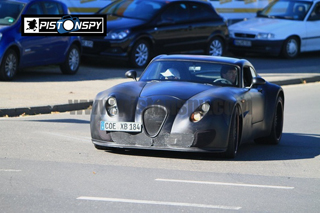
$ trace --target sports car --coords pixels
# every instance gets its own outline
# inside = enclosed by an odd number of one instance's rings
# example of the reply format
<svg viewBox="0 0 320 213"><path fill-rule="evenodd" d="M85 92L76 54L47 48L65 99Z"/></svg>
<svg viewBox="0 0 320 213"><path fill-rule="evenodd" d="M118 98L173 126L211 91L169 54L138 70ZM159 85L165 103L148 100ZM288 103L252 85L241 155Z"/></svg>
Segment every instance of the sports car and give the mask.
<svg viewBox="0 0 320 213"><path fill-rule="evenodd" d="M134 70L127 71L125 76L134 80L117 85L99 93L94 100L90 122L92 142L97 149L123 148L128 149L148 149L199 152L220 152L226 157L235 158L239 147L242 143L251 141L278 144L282 134L284 106L284 90L279 86L268 82L259 76L250 62L244 59L196 55L159 55L150 62L139 78Z"/></svg>

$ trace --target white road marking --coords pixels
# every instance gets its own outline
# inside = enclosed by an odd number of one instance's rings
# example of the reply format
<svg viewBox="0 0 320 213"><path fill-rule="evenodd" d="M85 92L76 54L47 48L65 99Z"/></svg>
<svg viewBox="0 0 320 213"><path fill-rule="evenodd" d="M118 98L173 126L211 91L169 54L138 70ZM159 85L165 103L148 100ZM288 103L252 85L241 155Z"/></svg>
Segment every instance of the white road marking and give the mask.
<svg viewBox="0 0 320 213"><path fill-rule="evenodd" d="M221 205L212 205L200 204L190 203L170 202L156 201L148 200L144 200L126 199L114 198L94 197L90 197L82 196L77 198L79 200L86 200L97 201L116 202L127 203L146 204L159 205L178 206L188 207L205 208L219 209L234 210L238 210L242 208L242 207L225 206Z"/></svg>
<svg viewBox="0 0 320 213"><path fill-rule="evenodd" d="M201 181L184 180L168 179L161 179L159 178L154 180L159 181L173 182L186 183L203 184L218 185L233 186L250 187L265 188L282 189L294 189L294 187L284 186L265 185L248 184L234 183L217 182Z"/></svg>
<svg viewBox="0 0 320 213"><path fill-rule="evenodd" d="M6 169L0 169L0 172L21 172L22 170Z"/></svg>

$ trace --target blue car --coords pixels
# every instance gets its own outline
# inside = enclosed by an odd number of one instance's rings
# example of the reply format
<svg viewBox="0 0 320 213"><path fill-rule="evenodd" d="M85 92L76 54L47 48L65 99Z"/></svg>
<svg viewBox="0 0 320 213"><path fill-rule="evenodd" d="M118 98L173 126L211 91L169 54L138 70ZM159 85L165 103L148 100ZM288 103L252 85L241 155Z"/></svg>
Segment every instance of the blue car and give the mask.
<svg viewBox="0 0 320 213"><path fill-rule="evenodd" d="M19 69L30 67L56 64L60 65L60 68L63 74L75 74L79 68L81 52L81 44L80 37L76 36L21 36L21 14L44 15L63 15L69 13L67 6L63 2L54 0L1 0L0 3L0 80L8 81L13 79Z"/></svg>

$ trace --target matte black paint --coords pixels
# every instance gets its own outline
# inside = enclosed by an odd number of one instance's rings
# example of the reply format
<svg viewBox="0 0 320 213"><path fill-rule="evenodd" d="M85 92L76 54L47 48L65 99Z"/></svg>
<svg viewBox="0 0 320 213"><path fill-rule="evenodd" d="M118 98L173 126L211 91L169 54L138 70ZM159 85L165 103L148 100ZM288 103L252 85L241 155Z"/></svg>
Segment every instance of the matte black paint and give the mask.
<svg viewBox="0 0 320 213"><path fill-rule="evenodd" d="M213 86L187 82L165 81L167 82L150 82L134 81L121 84L99 93L94 101L91 118L91 134L93 143L100 146L129 148L171 150L182 151L202 151L223 152L227 149L228 141L229 129L232 113L235 107L239 105L240 113L240 144L261 137L268 136L271 131L273 115L274 115L278 96L282 96L284 101L284 92L280 86L258 79L259 84L246 88L241 85L239 88L233 87ZM115 121L142 122L144 110L153 106L160 106L165 108L168 114L165 122L161 130L157 136L148 136L145 132L132 134L124 133L111 133L100 130L100 120ZM250 66L254 69L251 63L243 59L220 57L184 55L161 55L152 60L177 60L210 61L222 63L231 63L239 66L243 72L243 66ZM201 121L195 123L190 120L190 115L204 102L208 102L211 106L210 111L205 115ZM119 115L112 117L108 116L104 107L106 99L111 96L116 97L119 109ZM116 138L116 142L112 141Z"/></svg>

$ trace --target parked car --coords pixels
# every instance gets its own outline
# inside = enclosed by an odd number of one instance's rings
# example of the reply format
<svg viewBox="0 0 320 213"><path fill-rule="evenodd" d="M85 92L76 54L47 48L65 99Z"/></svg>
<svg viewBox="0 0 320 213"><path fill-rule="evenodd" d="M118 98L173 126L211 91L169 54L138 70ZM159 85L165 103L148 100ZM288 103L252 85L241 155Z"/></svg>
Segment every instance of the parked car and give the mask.
<svg viewBox="0 0 320 213"><path fill-rule="evenodd" d="M226 157L234 158L240 144L252 140L272 144L278 144L282 135L284 103L284 92L280 86L270 83L259 77L251 63L247 60L234 58L194 55L160 55L153 59L137 81L136 72L131 70L126 73L127 77L135 79L136 81L122 83L99 93L96 97L93 104L90 123L92 141L97 149L116 148L203 152L224 152Z"/></svg>
<svg viewBox="0 0 320 213"><path fill-rule="evenodd" d="M75 74L78 70L80 62L81 46L80 37L74 36L21 36L21 14L44 15L59 15L68 14L68 9L64 3L59 1L53 0L2 0L0 3L0 80L12 80L19 69L29 67L53 64L59 64L63 74Z"/></svg>
<svg viewBox="0 0 320 213"><path fill-rule="evenodd" d="M257 13L257 17L229 26L230 37L229 44L229 50L235 54L256 53L266 53L276 55L282 54L281 55L286 58L296 58L300 52L316 51L320 51L320 0L279 0L277 1L273 1L263 10Z"/></svg>
<svg viewBox="0 0 320 213"><path fill-rule="evenodd" d="M222 56L226 48L228 33L228 28L222 17L218 15L215 10L209 2L194 0L189 1L185 0L117 0L99 11L98 14L107 14L107 35L104 37L83 37L83 55L102 56L107 58L124 59L130 61L134 67L144 67L154 55L163 53L202 50L207 54L217 56Z"/></svg>

